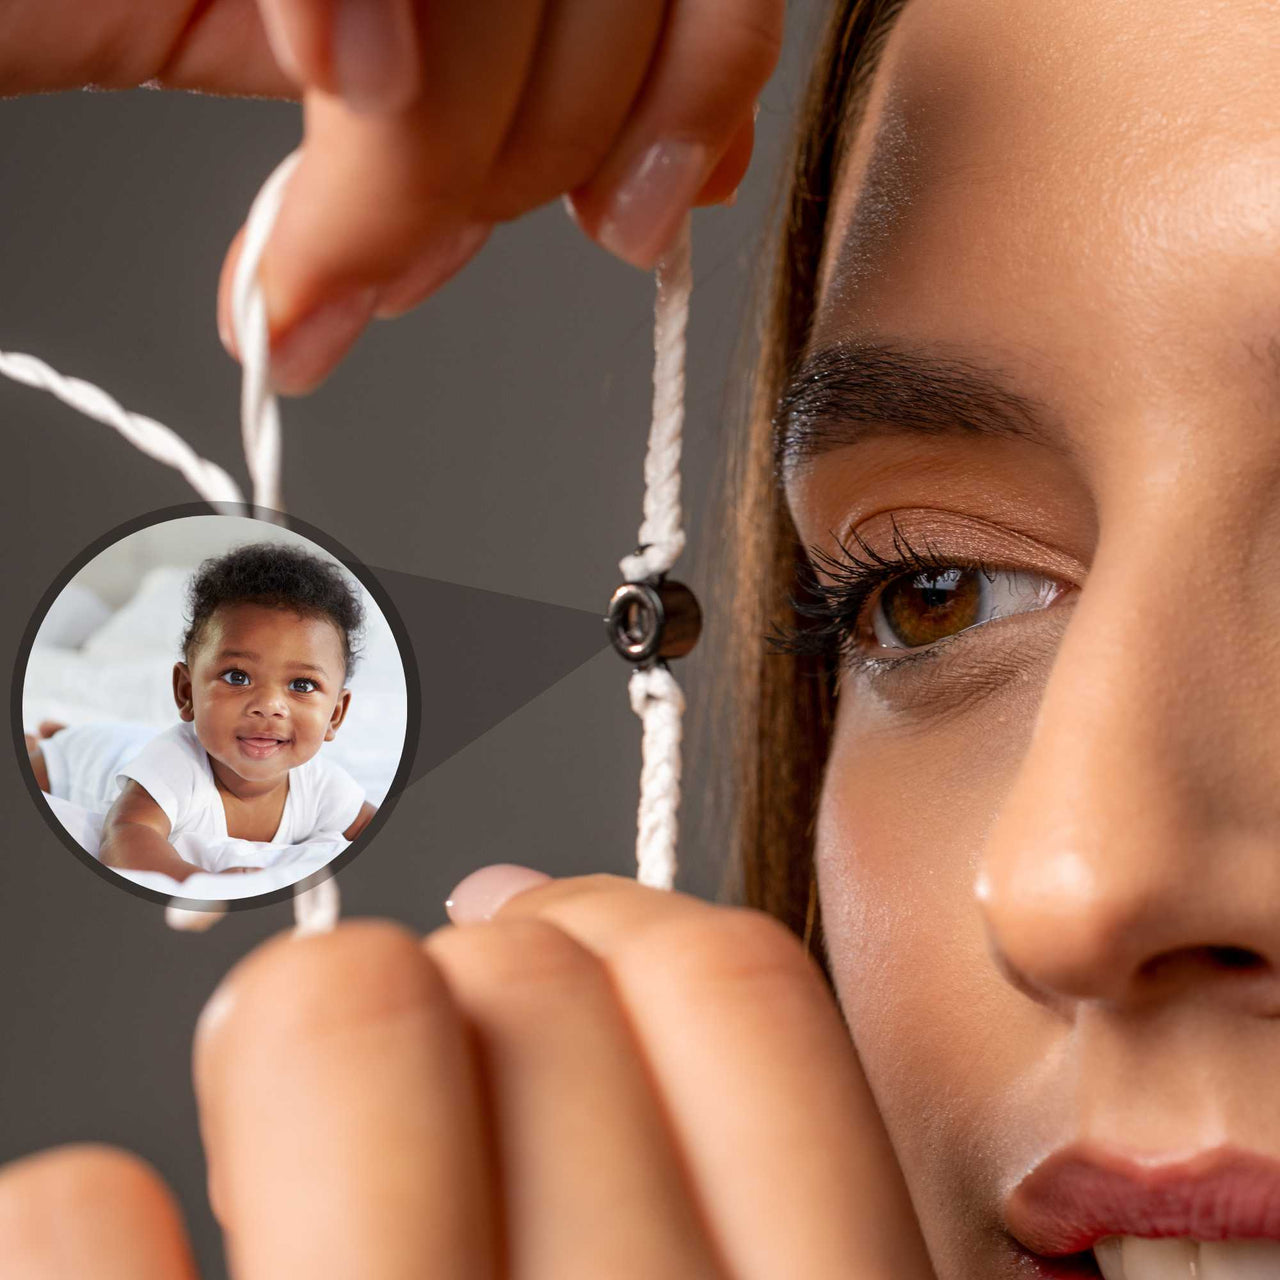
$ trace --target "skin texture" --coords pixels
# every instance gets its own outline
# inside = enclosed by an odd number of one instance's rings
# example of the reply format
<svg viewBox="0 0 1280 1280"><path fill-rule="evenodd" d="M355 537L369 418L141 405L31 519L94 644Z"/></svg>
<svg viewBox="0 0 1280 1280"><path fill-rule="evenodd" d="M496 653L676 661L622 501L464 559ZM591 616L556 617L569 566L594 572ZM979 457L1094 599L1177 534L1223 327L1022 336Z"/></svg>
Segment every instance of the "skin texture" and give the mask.
<svg viewBox="0 0 1280 1280"><path fill-rule="evenodd" d="M975 626L931 659L892 671L844 676L815 833L822 914L841 1003L912 1195L940 1280L1022 1275L1001 1220L1001 1197L1044 1155L1074 1139L1158 1163L1225 1144L1280 1157L1273 1068L1280 1045L1280 756L1273 713L1280 691L1274 576L1280 556L1277 311L1280 229L1280 10L1251 0L1173 0L1159 9L1099 2L912 0L893 33L836 200L813 346L875 339L981 362L1050 410L1047 442L880 433L817 458L790 479L789 504L803 541L834 553L839 534L856 527L875 551L892 553L891 515L908 539L965 563L982 559L1062 585L1055 603ZM1212 947L1230 947L1248 964L1229 967Z"/></svg>

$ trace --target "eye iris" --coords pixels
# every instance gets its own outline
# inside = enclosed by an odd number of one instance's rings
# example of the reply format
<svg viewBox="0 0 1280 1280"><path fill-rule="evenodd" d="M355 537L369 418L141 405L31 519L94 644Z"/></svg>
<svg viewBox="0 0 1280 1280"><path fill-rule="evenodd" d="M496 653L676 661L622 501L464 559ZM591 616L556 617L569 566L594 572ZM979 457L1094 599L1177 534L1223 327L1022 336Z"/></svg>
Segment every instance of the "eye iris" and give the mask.
<svg viewBox="0 0 1280 1280"><path fill-rule="evenodd" d="M880 603L884 618L895 639L907 648L927 645L980 622L982 595L979 570L954 568L938 572L922 573L890 583L882 595Z"/></svg>

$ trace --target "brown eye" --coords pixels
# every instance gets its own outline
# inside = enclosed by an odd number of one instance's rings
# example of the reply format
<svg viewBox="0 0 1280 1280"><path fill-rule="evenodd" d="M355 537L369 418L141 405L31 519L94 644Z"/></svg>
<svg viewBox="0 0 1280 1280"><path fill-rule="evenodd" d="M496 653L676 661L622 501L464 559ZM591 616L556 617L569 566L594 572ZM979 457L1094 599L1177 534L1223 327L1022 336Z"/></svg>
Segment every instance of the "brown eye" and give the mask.
<svg viewBox="0 0 1280 1280"><path fill-rule="evenodd" d="M975 568L960 566L902 576L888 583L873 607L871 622L875 638L883 648L910 649L923 647L995 618L1047 606L1063 590L1059 584L1034 573L1015 571L988 572Z"/></svg>

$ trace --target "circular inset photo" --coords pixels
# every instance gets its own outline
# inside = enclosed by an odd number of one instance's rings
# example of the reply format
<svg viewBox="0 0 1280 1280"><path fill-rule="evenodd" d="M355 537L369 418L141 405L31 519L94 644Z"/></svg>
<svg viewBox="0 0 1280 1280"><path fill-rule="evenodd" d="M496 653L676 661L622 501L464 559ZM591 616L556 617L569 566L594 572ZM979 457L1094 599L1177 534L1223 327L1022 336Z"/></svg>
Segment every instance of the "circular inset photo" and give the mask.
<svg viewBox="0 0 1280 1280"><path fill-rule="evenodd" d="M383 609L360 578L331 552L306 536L264 521L223 515L187 515L133 528L80 565L51 600L20 669L22 731L30 774L54 823L102 874L157 900L217 901L286 897L291 887L350 854L404 776L409 707L405 657Z"/></svg>

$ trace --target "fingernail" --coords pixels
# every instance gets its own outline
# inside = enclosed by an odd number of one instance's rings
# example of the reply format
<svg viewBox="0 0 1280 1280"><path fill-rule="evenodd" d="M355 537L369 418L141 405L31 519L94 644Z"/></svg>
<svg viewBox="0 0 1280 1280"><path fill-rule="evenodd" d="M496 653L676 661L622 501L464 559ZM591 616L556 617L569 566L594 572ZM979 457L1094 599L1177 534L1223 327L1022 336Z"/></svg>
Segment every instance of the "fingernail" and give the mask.
<svg viewBox="0 0 1280 1280"><path fill-rule="evenodd" d="M396 280L381 289L375 315L380 319L395 318L416 307L462 269L487 240L493 224L477 223L468 225L434 246Z"/></svg>
<svg viewBox="0 0 1280 1280"><path fill-rule="evenodd" d="M371 287L348 298L327 304L297 322L281 340L271 354L271 380L276 391L288 395L303 395L317 387L354 343L372 315L378 299L378 291Z"/></svg>
<svg viewBox="0 0 1280 1280"><path fill-rule="evenodd" d="M709 150L701 143L669 140L653 145L630 171L616 190L599 227L598 238L605 247L628 262L645 269L652 267L673 238L684 215L689 211L705 179L710 160Z"/></svg>
<svg viewBox="0 0 1280 1280"><path fill-rule="evenodd" d="M453 923L458 924L487 920L515 894L551 880L551 876L533 869L513 864L492 864L467 875L454 889L444 905Z"/></svg>
<svg viewBox="0 0 1280 1280"><path fill-rule="evenodd" d="M356 111L387 112L407 106L417 88L418 58L412 17L398 0L337 0L333 21L333 63L338 92L349 107Z"/></svg>

